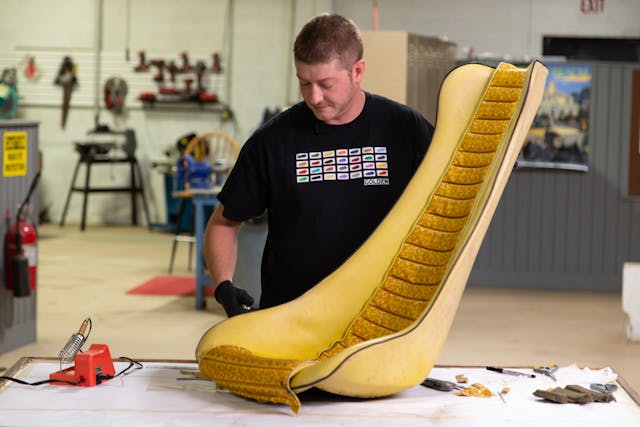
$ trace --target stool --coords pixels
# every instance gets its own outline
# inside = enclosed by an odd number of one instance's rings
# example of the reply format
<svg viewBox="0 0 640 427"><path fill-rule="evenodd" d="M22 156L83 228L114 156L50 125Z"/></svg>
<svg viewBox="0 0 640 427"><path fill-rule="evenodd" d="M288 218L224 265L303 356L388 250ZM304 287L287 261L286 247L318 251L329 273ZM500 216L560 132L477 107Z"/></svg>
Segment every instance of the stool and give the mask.
<svg viewBox="0 0 640 427"><path fill-rule="evenodd" d="M194 224L192 212L192 208L189 211L191 218L189 218L189 222L190 226L188 230L184 230L181 226L183 220L183 216L186 210L187 206L192 207L192 202L191 203L192 196L190 193L183 191L173 192L173 196L180 199L178 213L176 219L176 229L172 245L170 261L168 270L168 274L172 274L177 247L177 242L185 242L189 243L188 267L188 271L191 271L193 252L193 247L196 241L194 233Z"/></svg>
<svg viewBox="0 0 640 427"><path fill-rule="evenodd" d="M109 142L76 142L75 149L80 154L73 173L70 189L67 196L59 226L64 226L65 220L69 205L72 193L77 192L83 193L83 204L80 229L85 231L88 194L94 192L128 192L131 196L131 219L132 225L138 225L137 212L136 195L140 194L142 199L145 216L148 226L151 224L143 186L140 168L136 157L130 152L126 152L124 157L108 156L108 153L118 144ZM130 185L121 187L102 187L96 188L90 186L90 180L91 166L95 164L113 164L116 163L125 163L129 164L130 170ZM76 186L76 179L81 164L85 164L86 170L84 186Z"/></svg>

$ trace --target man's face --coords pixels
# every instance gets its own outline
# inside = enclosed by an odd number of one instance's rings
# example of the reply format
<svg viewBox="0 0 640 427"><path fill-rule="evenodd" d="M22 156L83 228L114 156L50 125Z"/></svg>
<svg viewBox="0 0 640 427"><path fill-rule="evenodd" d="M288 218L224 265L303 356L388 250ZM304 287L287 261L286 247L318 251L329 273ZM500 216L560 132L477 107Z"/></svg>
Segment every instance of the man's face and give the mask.
<svg viewBox="0 0 640 427"><path fill-rule="evenodd" d="M345 69L338 59L335 58L329 62L325 63L312 64L296 61L295 65L301 94L305 102L313 112L316 118L328 124L345 124L355 119L360 112L362 105L360 101L361 94L360 85L364 70L364 61L358 61L349 69Z"/></svg>

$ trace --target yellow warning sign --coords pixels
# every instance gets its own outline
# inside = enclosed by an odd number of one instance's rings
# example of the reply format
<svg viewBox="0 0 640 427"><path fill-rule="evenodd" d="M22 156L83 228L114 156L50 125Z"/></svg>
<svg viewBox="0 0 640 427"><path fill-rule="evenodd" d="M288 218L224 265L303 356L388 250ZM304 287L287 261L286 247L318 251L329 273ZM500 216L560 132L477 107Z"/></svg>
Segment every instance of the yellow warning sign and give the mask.
<svg viewBox="0 0 640 427"><path fill-rule="evenodd" d="M6 177L23 176L27 174L27 132L21 131L23 132L5 132L3 136L3 176Z"/></svg>

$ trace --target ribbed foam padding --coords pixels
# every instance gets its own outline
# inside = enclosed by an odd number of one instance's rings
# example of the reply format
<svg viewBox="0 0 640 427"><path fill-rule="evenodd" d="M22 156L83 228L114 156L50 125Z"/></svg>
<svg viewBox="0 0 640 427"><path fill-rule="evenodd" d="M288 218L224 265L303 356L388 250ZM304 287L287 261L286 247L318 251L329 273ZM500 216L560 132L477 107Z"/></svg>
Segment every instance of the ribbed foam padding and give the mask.
<svg viewBox="0 0 640 427"><path fill-rule="evenodd" d="M400 331L415 322L431 303L445 273L482 184L503 135L507 129L515 111L525 82L525 71L503 64L495 73L479 105L478 110L453 157L453 161L428 202L421 217L407 236L398 254L391 264L386 277L364 309L356 318L342 340L320 355L318 359L325 359L352 345Z"/></svg>
<svg viewBox="0 0 640 427"><path fill-rule="evenodd" d="M283 403L288 405L297 413L301 404L297 397L288 386L288 380L291 370L301 363L301 361L259 357L244 348L233 346L219 346L208 352L204 359L206 363L200 363L201 372L205 377L214 378L218 386L228 389L239 395L259 401L264 402Z"/></svg>

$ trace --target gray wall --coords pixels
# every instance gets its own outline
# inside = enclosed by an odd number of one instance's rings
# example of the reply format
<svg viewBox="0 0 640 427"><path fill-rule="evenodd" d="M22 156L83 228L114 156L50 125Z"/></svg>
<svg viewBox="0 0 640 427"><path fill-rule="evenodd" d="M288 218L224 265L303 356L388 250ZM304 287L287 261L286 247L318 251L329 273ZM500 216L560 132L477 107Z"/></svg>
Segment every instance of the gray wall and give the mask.
<svg viewBox="0 0 640 427"><path fill-rule="evenodd" d="M619 291L621 286L622 263L640 260L640 200L627 197L628 160L629 156L632 69L640 68L640 64L592 63L593 78L592 83L589 140L589 171L585 173L559 170L517 169L512 175L482 246L471 274L469 285L520 288L596 290L601 291Z"/></svg>
<svg viewBox="0 0 640 427"><path fill-rule="evenodd" d="M472 52L480 58L503 57L509 59L541 56L542 37L546 35L581 37L638 37L640 33L640 3L636 0L607 0L602 13L582 13L580 0L395 0L378 1L380 31L403 31L430 36L445 37L458 45L459 58L465 58ZM370 0L333 0L335 12L351 17L364 31L373 29L372 11L374 2Z"/></svg>
<svg viewBox="0 0 640 427"><path fill-rule="evenodd" d="M36 292L32 291L29 297L14 298L12 291L8 290L5 285L4 245L0 245L0 309L0 354L36 340ZM26 196L32 180L36 173L39 165L38 124L32 122L0 120L0 160L3 155L3 136L5 132L20 131L26 131L28 140L27 151L27 175L16 177L4 177L0 171L0 207L3 217L0 227L0 234L3 244L7 229L5 225L4 216L7 207L11 212L11 223L14 223L17 209ZM37 227L38 223L39 202L36 190L31 199L31 213L29 221Z"/></svg>

